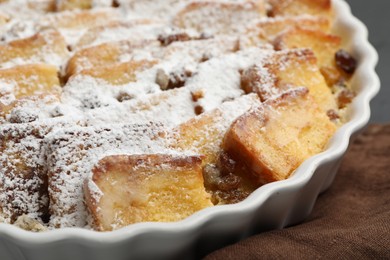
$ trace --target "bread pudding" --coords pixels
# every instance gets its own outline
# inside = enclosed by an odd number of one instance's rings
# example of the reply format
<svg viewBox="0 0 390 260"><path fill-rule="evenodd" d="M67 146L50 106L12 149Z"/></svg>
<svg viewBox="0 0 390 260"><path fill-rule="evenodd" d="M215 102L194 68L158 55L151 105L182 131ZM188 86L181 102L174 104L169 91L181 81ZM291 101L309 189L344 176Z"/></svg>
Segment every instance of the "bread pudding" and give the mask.
<svg viewBox="0 0 390 260"><path fill-rule="evenodd" d="M341 36L333 34L333 16L331 0L206 0L192 1L178 0L146 1L124 0L75 1L69 0L7 0L0 2L0 221L34 231L73 227L79 227L101 231L110 231L138 222L153 221L168 222L181 220L206 207L240 202L262 185L289 178L304 160L326 149L329 139L346 120L345 111L355 94L348 84L358 63L343 47Z"/></svg>

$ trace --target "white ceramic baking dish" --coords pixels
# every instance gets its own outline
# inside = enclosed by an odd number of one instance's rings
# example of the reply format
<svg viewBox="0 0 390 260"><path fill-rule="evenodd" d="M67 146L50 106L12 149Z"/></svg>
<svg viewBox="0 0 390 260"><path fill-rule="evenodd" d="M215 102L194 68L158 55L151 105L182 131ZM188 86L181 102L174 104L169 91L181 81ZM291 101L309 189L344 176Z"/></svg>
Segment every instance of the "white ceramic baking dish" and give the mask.
<svg viewBox="0 0 390 260"><path fill-rule="evenodd" d="M336 25L339 34L343 35L346 40L345 45L359 61L359 65L352 82L353 88L359 93L349 108L349 122L339 129L330 142L326 151L309 159L302 164L291 178L262 186L242 202L234 205L218 206L205 209L180 222L170 223L145 223L135 224L113 232L101 233L77 228L48 231L43 233L32 233L7 224L0 224L0 259L5 260L11 259L15 260L24 259L35 260L66 259L79 260L92 259L96 260L117 259L161 259L182 258L191 259L198 258L214 250L244 238L252 234L267 230L278 229L301 222L309 215L318 195L329 187L333 180L337 171L341 160L351 140L369 121L370 113L369 102L379 90L380 82L374 70L378 59L377 53L369 43L367 30L365 26L351 14L349 6L342 0L333 0L336 14Z"/></svg>

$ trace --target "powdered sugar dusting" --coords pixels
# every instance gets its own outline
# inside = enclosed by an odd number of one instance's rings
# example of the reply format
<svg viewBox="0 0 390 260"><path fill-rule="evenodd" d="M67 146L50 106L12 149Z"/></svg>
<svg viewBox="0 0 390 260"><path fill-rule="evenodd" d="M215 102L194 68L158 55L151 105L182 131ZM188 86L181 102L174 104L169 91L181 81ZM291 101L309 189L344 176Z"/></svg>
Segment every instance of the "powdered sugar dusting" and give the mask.
<svg viewBox="0 0 390 260"><path fill-rule="evenodd" d="M0 80L0 103L3 105L8 105L12 103L16 99L13 93L14 93L15 89L15 84L11 82L6 82L2 80Z"/></svg>
<svg viewBox="0 0 390 260"><path fill-rule="evenodd" d="M137 99L127 102L119 103L109 107L105 107L89 111L85 114L88 121L93 123L112 122L143 122L157 119L168 126L176 125L195 116L194 107L192 100L190 91L185 88L181 88L155 94L146 95Z"/></svg>
<svg viewBox="0 0 390 260"><path fill-rule="evenodd" d="M125 22L115 22L110 26L106 26L94 27L90 29L84 33L76 47L81 47L83 48L91 46L97 45L108 42L125 40L129 40L136 41L140 39L145 40L149 40L156 39L163 32L170 29L170 27L152 20L136 19L132 19Z"/></svg>
<svg viewBox="0 0 390 260"><path fill-rule="evenodd" d="M85 205L83 188L86 181L92 197L98 201L103 192L91 181L91 170L99 160L109 155L128 154L173 154L179 156L219 153L224 135L234 121L244 113L261 105L257 94L247 94L258 91L245 89L243 80L248 76L256 89L260 89L270 98L277 96L282 92L275 87L275 79L271 66L274 58L286 56L286 51L277 52L260 37L250 30L262 23L274 23L284 18L266 18L266 2L255 0L192 1L180 0L116 0L93 0L91 8L75 1L61 0L9 0L0 2L0 73L12 73L18 77L0 78L0 218L7 223L14 223L21 215L20 222L33 225L43 223L44 228L89 227L91 217ZM49 64L54 68L48 77L37 75L20 76L22 65ZM194 132L198 134L190 147L180 146L182 131L185 126L190 135ZM291 18L298 21L316 21L312 16ZM278 67L282 72L288 60L279 59ZM300 50L295 50L298 59ZM46 82L54 78L53 84ZM193 127L199 121L198 129Z"/></svg>
<svg viewBox="0 0 390 260"><path fill-rule="evenodd" d="M205 111L208 111L213 109L226 100L232 100L243 94L240 84L240 71L244 70L256 63L261 63L264 58L268 57L268 51L257 48L251 48L232 54L227 55L219 59L213 59L200 65L197 75L190 79L186 86L193 92L199 91L203 91L203 97L197 103L202 106Z"/></svg>

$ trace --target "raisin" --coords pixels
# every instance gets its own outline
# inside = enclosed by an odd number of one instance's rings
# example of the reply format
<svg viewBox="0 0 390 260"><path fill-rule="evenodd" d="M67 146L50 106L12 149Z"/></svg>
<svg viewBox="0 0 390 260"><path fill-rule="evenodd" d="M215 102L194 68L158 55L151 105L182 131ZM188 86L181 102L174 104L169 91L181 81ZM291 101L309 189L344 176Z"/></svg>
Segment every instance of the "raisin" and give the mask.
<svg viewBox="0 0 390 260"><path fill-rule="evenodd" d="M343 77L341 77L337 83L335 85L339 87L344 89L347 88L347 83L345 78Z"/></svg>
<svg viewBox="0 0 390 260"><path fill-rule="evenodd" d="M327 115L329 118L329 119L333 121L339 119L340 117L336 111L332 109L327 111Z"/></svg>
<svg viewBox="0 0 390 260"><path fill-rule="evenodd" d="M206 164L202 169L205 186L208 189L212 189L216 187L221 180L220 175L221 174L218 168L213 164Z"/></svg>
<svg viewBox="0 0 390 260"><path fill-rule="evenodd" d="M330 67L321 67L320 70L321 74L323 75L328 86L329 87L331 87L335 85L340 81L341 77L341 72L338 70L334 68Z"/></svg>
<svg viewBox="0 0 390 260"><path fill-rule="evenodd" d="M113 8L117 8L120 7L120 2L117 0L113 0L112 2L112 6Z"/></svg>
<svg viewBox="0 0 390 260"><path fill-rule="evenodd" d="M337 99L339 108L343 108L347 106L348 104L352 102L353 98L355 97L355 93L352 91L348 89L343 89L339 94Z"/></svg>
<svg viewBox="0 0 390 260"><path fill-rule="evenodd" d="M249 193L244 191L238 190L232 190L227 192L225 191L217 191L215 195L216 199L219 203L220 204L230 204L237 203L245 199L245 198L249 196Z"/></svg>
<svg viewBox="0 0 390 260"><path fill-rule="evenodd" d="M195 39L200 40L204 40L213 38L213 37L212 35L208 33L203 32L199 35L200 36Z"/></svg>
<svg viewBox="0 0 390 260"><path fill-rule="evenodd" d="M167 46L173 42L180 41L188 41L192 39L187 33L179 33L175 34L167 35L162 35L158 36L158 42L159 40L162 46Z"/></svg>
<svg viewBox="0 0 390 260"><path fill-rule="evenodd" d="M219 161L220 167L223 171L223 172L227 173L231 173L235 171L236 166L236 162L232 159L230 157L227 153L223 152L222 152L219 157Z"/></svg>
<svg viewBox="0 0 390 260"><path fill-rule="evenodd" d="M196 90L198 91L191 92L192 99L195 103L196 102L200 99L204 97L204 94L202 90Z"/></svg>
<svg viewBox="0 0 390 260"><path fill-rule="evenodd" d="M122 102L130 100L134 98L134 96L128 93L124 92L120 92L117 96L116 99L120 102Z"/></svg>
<svg viewBox="0 0 390 260"><path fill-rule="evenodd" d="M266 97L263 96L262 91L262 82L264 82L264 80L260 72L260 69L255 65L245 70L241 73L240 86L243 91L247 94L252 93L257 93L262 101L265 101ZM270 78L269 80L275 80ZM267 81L268 81L268 79L264 79Z"/></svg>
<svg viewBox="0 0 390 260"><path fill-rule="evenodd" d="M237 176L231 173L227 174L229 175L224 176L218 184L218 188L223 191L228 191L237 189L240 183L240 178Z"/></svg>
<svg viewBox="0 0 390 260"><path fill-rule="evenodd" d="M204 40L209 39L213 37L212 35L206 33L202 33L198 36L197 37L193 37L183 32L179 32L181 33L177 33L168 35L159 35L158 38L158 42L159 40L162 46L167 46L174 42L179 41L183 41L200 40Z"/></svg>
<svg viewBox="0 0 390 260"><path fill-rule="evenodd" d="M188 78L192 76L192 72L184 69L183 71L179 71L170 73L168 88L169 89L179 88L184 86L187 79Z"/></svg>
<svg viewBox="0 0 390 260"><path fill-rule="evenodd" d="M165 73L165 71L161 69L158 69L157 72L156 79L156 83L160 86L161 90L165 90L183 87L185 85L187 78L191 77L192 75L192 71L191 71L184 69L180 71L171 72L169 75Z"/></svg>
<svg viewBox="0 0 390 260"><path fill-rule="evenodd" d="M194 109L195 114L198 115L202 114L204 112L204 108L202 106L198 105L196 105Z"/></svg>
<svg viewBox="0 0 390 260"><path fill-rule="evenodd" d="M270 8L268 9L266 15L267 13L267 17L275 17L275 14L273 8Z"/></svg>
<svg viewBox="0 0 390 260"><path fill-rule="evenodd" d="M213 57L209 54L204 53L201 58L200 61L201 62L205 62L209 60L209 59Z"/></svg>
<svg viewBox="0 0 390 260"><path fill-rule="evenodd" d="M351 54L346 51L342 49L341 49L335 54L335 58L337 66L345 72L349 74L353 74L356 69L357 65L357 61L356 60Z"/></svg>

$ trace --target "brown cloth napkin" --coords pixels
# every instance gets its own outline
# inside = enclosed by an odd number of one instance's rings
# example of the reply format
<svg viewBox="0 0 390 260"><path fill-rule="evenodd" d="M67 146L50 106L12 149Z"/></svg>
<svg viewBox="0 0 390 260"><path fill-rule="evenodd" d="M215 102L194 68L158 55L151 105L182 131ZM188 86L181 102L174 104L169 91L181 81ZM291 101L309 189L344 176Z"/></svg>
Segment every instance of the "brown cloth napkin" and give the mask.
<svg viewBox="0 0 390 260"><path fill-rule="evenodd" d="M221 259L390 259L390 125L371 125L355 141L346 156L331 188L319 197L312 213L306 221L302 224L284 229L260 234L214 252L207 256L206 260Z"/></svg>

